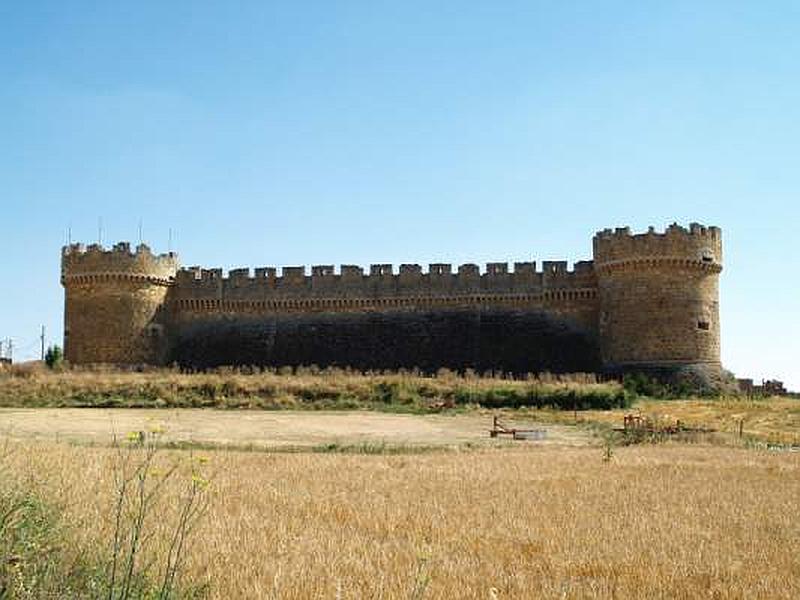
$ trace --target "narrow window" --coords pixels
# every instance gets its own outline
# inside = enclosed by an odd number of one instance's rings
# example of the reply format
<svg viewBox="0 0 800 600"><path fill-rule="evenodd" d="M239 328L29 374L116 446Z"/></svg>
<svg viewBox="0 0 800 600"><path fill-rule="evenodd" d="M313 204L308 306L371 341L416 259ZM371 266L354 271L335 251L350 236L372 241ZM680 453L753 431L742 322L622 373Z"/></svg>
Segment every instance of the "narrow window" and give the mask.
<svg viewBox="0 0 800 600"><path fill-rule="evenodd" d="M698 321L697 325L700 330L708 331L710 328L710 323L706 321Z"/></svg>

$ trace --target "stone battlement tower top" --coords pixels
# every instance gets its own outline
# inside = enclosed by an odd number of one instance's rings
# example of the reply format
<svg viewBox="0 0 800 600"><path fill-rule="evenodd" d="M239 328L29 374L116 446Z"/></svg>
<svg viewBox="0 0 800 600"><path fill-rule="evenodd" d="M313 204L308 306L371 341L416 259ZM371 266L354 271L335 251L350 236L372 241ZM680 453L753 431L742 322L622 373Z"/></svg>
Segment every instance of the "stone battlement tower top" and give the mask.
<svg viewBox="0 0 800 600"><path fill-rule="evenodd" d="M72 244L62 248L62 282L73 281L79 278L130 280L144 277L155 283L167 285L173 281L178 268L178 256L174 253L154 255L146 244L139 244L133 252L128 242L120 242L107 251L100 244L92 244L86 247L81 244Z"/></svg>
<svg viewBox="0 0 800 600"><path fill-rule="evenodd" d="M676 224L670 225L664 233L659 233L652 227L645 233L633 235L628 228L606 229L597 233L593 241L595 266L610 268L630 261L682 259L721 268L722 260L722 233L718 227L706 227L693 222L688 229Z"/></svg>

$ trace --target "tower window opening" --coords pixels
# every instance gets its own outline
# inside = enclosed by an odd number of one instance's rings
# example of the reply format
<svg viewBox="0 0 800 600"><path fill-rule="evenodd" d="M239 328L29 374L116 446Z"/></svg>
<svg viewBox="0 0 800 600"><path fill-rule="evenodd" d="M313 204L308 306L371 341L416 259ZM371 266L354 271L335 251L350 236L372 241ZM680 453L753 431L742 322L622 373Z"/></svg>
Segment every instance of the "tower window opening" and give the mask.
<svg viewBox="0 0 800 600"><path fill-rule="evenodd" d="M710 323L707 321L698 321L697 325L698 329L706 331L710 330Z"/></svg>

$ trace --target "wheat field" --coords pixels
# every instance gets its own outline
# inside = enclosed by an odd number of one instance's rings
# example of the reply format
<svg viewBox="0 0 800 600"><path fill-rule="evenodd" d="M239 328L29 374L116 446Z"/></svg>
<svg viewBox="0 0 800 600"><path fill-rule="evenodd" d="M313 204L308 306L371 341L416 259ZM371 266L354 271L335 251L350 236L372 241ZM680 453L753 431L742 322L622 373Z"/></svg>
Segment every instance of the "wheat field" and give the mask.
<svg viewBox="0 0 800 600"><path fill-rule="evenodd" d="M562 423L582 422L587 423L599 423L611 426L620 426L626 414L639 414L662 424L680 422L687 426L709 428L732 437L738 437L739 427L746 438L777 444L790 445L800 448L800 401L794 398L780 397L753 399L731 397L729 398L663 400L640 398L629 409L597 410L580 411L576 416L564 411L541 410L523 411L516 414L543 421Z"/></svg>
<svg viewBox="0 0 800 600"><path fill-rule="evenodd" d="M273 454L214 451L190 457L186 452L162 451L161 463L197 461L208 480L208 509L194 532L186 554L185 581L207 585L210 598L800 598L800 454L762 452L733 448L670 444L616 448L609 454L599 447L535 447L398 455ZM76 554L105 553L109 538L115 450L15 440L6 460L10 469L62 510L71 528L70 546ZM179 502L177 479L161 495L153 551L162 551L158 524L169 523Z"/></svg>

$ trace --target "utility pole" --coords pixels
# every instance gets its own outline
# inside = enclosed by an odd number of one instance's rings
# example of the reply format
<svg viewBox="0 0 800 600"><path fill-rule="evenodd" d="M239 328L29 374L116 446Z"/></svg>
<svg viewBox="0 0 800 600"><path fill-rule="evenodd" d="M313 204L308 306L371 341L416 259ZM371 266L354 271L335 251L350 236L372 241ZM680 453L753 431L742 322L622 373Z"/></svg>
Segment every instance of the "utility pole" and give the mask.
<svg viewBox="0 0 800 600"><path fill-rule="evenodd" d="M8 358L13 364L13 342L12 338L7 340L8 352Z"/></svg>
<svg viewBox="0 0 800 600"><path fill-rule="evenodd" d="M40 338L41 342L41 360L44 361L45 357L45 327L46 326L42 325L41 330L41 334Z"/></svg>

